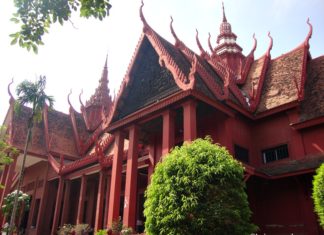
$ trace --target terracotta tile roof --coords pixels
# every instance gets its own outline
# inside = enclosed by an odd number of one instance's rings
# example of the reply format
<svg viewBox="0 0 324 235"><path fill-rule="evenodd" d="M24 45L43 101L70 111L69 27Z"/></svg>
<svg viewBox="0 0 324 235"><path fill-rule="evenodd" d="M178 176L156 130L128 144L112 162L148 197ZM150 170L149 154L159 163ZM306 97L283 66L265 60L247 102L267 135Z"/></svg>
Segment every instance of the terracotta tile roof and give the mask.
<svg viewBox="0 0 324 235"><path fill-rule="evenodd" d="M14 111L12 122L13 132L12 136L13 144L13 145L19 149L23 149L24 148L27 132L27 126L28 120L31 114L31 109L27 107L22 106L19 113L18 113ZM37 154L44 155L46 155L46 148L44 135L44 133L45 135L43 122L42 122L35 124L32 131L32 136L31 143L28 150Z"/></svg>
<svg viewBox="0 0 324 235"><path fill-rule="evenodd" d="M256 60L252 63L251 67L247 76L246 82L244 84L241 88L244 93L250 97L250 94L252 90L252 84L254 84L254 88L255 92L257 88L258 87L260 78L262 71L263 66L265 58L264 56Z"/></svg>
<svg viewBox="0 0 324 235"><path fill-rule="evenodd" d="M50 150L70 156L78 157L78 155L76 150L73 136L73 132L71 120L69 115L53 110L48 112L49 140L50 138ZM14 112L12 123L13 127L13 145L19 149L23 149L24 147L27 131L27 124L28 118L31 113L31 108L22 106L20 113ZM29 147L29 151L38 154L46 156L47 155L46 148L45 137L44 120L39 123L34 124L32 135L32 139L31 143Z"/></svg>
<svg viewBox="0 0 324 235"><path fill-rule="evenodd" d="M305 84L305 97L301 104L301 110L300 121L303 121L311 119L322 116L324 116L324 56L322 56L312 60L308 63L306 83Z"/></svg>
<svg viewBox="0 0 324 235"><path fill-rule="evenodd" d="M145 36L139 48L138 57L142 59L136 59L129 75L129 80L119 100L112 120L113 122L121 119L129 114L149 105L174 93L180 90L173 79L172 75L168 69L159 65L159 57L149 41ZM168 44L168 50L175 55L182 63L183 68L189 65L188 61L184 58L182 54L170 45L164 39L164 44Z"/></svg>
<svg viewBox="0 0 324 235"><path fill-rule="evenodd" d="M75 117L77 128L80 138L81 141L86 141L91 135L91 133L87 131L87 130L82 114L80 113L75 112Z"/></svg>
<svg viewBox="0 0 324 235"><path fill-rule="evenodd" d="M307 170L315 169L324 162L324 155L320 156L305 158L301 160L292 160L284 162L282 162L279 166L278 164L271 166L265 166L257 169L257 172L258 171L265 174L269 176L279 176L284 174Z"/></svg>
<svg viewBox="0 0 324 235"><path fill-rule="evenodd" d="M296 100L298 99L298 91L295 84L295 79L297 80L297 84L300 86L303 69L303 65L304 53L308 53L307 52L304 47L300 47L271 61L265 79L262 90L262 93L259 106L258 107L257 112L262 112L279 106Z"/></svg>
<svg viewBox="0 0 324 235"><path fill-rule="evenodd" d="M53 110L48 112L48 127L50 146L50 150L56 152L71 156L78 156L77 150L76 149L75 140L73 137L73 129L70 117L69 115Z"/></svg>
<svg viewBox="0 0 324 235"><path fill-rule="evenodd" d="M190 63L179 49L156 33L157 36L160 41L164 47L168 52L171 56L176 62L178 66L184 74L184 75L188 76L190 71L191 65Z"/></svg>

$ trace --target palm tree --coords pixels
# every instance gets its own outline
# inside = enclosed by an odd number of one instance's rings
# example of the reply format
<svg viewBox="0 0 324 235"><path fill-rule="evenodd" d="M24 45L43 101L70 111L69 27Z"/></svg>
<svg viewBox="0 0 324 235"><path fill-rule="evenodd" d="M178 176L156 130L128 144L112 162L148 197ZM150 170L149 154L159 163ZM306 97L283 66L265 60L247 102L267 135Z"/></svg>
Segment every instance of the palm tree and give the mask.
<svg viewBox="0 0 324 235"><path fill-rule="evenodd" d="M10 220L9 230L11 235L13 231L18 204L18 197L21 186L23 181L25 166L27 152L31 137L31 133L34 122L39 122L42 118L42 111L45 105L48 105L51 109L53 106L54 100L52 96L47 96L44 91L46 84L46 76L40 76L34 83L26 80L21 83L17 86L16 91L18 97L16 103L16 107L20 107L24 105L28 105L28 104L32 106L32 112L28 120L27 127L28 127L24 150L23 155L23 160L20 171L18 180L17 189L14 201L13 209Z"/></svg>

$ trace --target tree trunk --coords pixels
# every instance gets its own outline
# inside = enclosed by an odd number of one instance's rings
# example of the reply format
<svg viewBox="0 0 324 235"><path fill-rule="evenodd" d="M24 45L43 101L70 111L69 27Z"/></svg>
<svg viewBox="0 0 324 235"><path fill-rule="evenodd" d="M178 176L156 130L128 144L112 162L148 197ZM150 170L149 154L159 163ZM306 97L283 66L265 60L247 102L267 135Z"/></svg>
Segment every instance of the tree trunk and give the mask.
<svg viewBox="0 0 324 235"><path fill-rule="evenodd" d="M9 231L9 235L12 235L13 233L14 228L15 224L15 219L17 211L18 205L18 194L21 188L22 183L23 181L25 166L26 159L28 146L30 141L31 136L32 122L33 121L31 117L28 124L27 138L26 139L23 156L23 161L22 163L18 181L17 190L14 200L14 204L10 220ZM19 229L18 227L17 230Z"/></svg>

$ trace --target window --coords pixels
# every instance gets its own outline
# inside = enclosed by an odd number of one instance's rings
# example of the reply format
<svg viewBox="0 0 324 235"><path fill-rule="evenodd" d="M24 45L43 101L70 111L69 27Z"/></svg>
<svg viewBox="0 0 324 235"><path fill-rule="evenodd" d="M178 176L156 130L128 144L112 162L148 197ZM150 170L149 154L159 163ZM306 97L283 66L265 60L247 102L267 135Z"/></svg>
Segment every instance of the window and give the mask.
<svg viewBox="0 0 324 235"><path fill-rule="evenodd" d="M248 149L242 147L238 145L234 145L235 158L243 162L248 163L249 161L249 153Z"/></svg>
<svg viewBox="0 0 324 235"><path fill-rule="evenodd" d="M290 157L289 156L288 151L288 147L286 143L285 145L281 145L273 148L267 149L262 151L263 162L266 163L267 163L279 160L286 158Z"/></svg>

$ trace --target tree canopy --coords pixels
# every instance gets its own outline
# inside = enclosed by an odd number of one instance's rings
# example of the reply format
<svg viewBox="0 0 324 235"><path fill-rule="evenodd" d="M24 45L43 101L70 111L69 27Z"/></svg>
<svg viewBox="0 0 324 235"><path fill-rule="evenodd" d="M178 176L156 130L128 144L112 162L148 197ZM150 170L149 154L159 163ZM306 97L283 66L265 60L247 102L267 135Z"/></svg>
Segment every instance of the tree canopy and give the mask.
<svg viewBox="0 0 324 235"><path fill-rule="evenodd" d="M101 20L108 16L111 5L108 0L32 0L14 0L14 4L17 10L13 15L11 20L16 23L21 25L20 30L17 32L10 35L12 38L11 45L18 43L22 47L28 50L33 49L34 52L37 53L39 45L43 45L43 41L42 38L44 34L48 32L51 24L58 22L62 25L67 21L69 21L73 11L79 11L81 17L87 17L85 18L93 17Z"/></svg>
<svg viewBox="0 0 324 235"><path fill-rule="evenodd" d="M151 183L146 192L146 197L144 213L146 218L145 226L146 234L150 235L161 234L203 234L207 235L220 234L242 235L246 234L250 234L256 230L256 226L250 223L251 212L249 208L243 180L243 168L241 164L232 157L224 147L212 144L211 139L197 139L190 144L186 143L181 147L177 147L159 163L157 165L151 179Z"/></svg>
<svg viewBox="0 0 324 235"><path fill-rule="evenodd" d="M320 225L321 225L324 230L324 163L322 163L322 165L317 169L316 174L314 177L313 184L313 192L312 196L314 201L315 208L315 212L316 212L319 218Z"/></svg>

